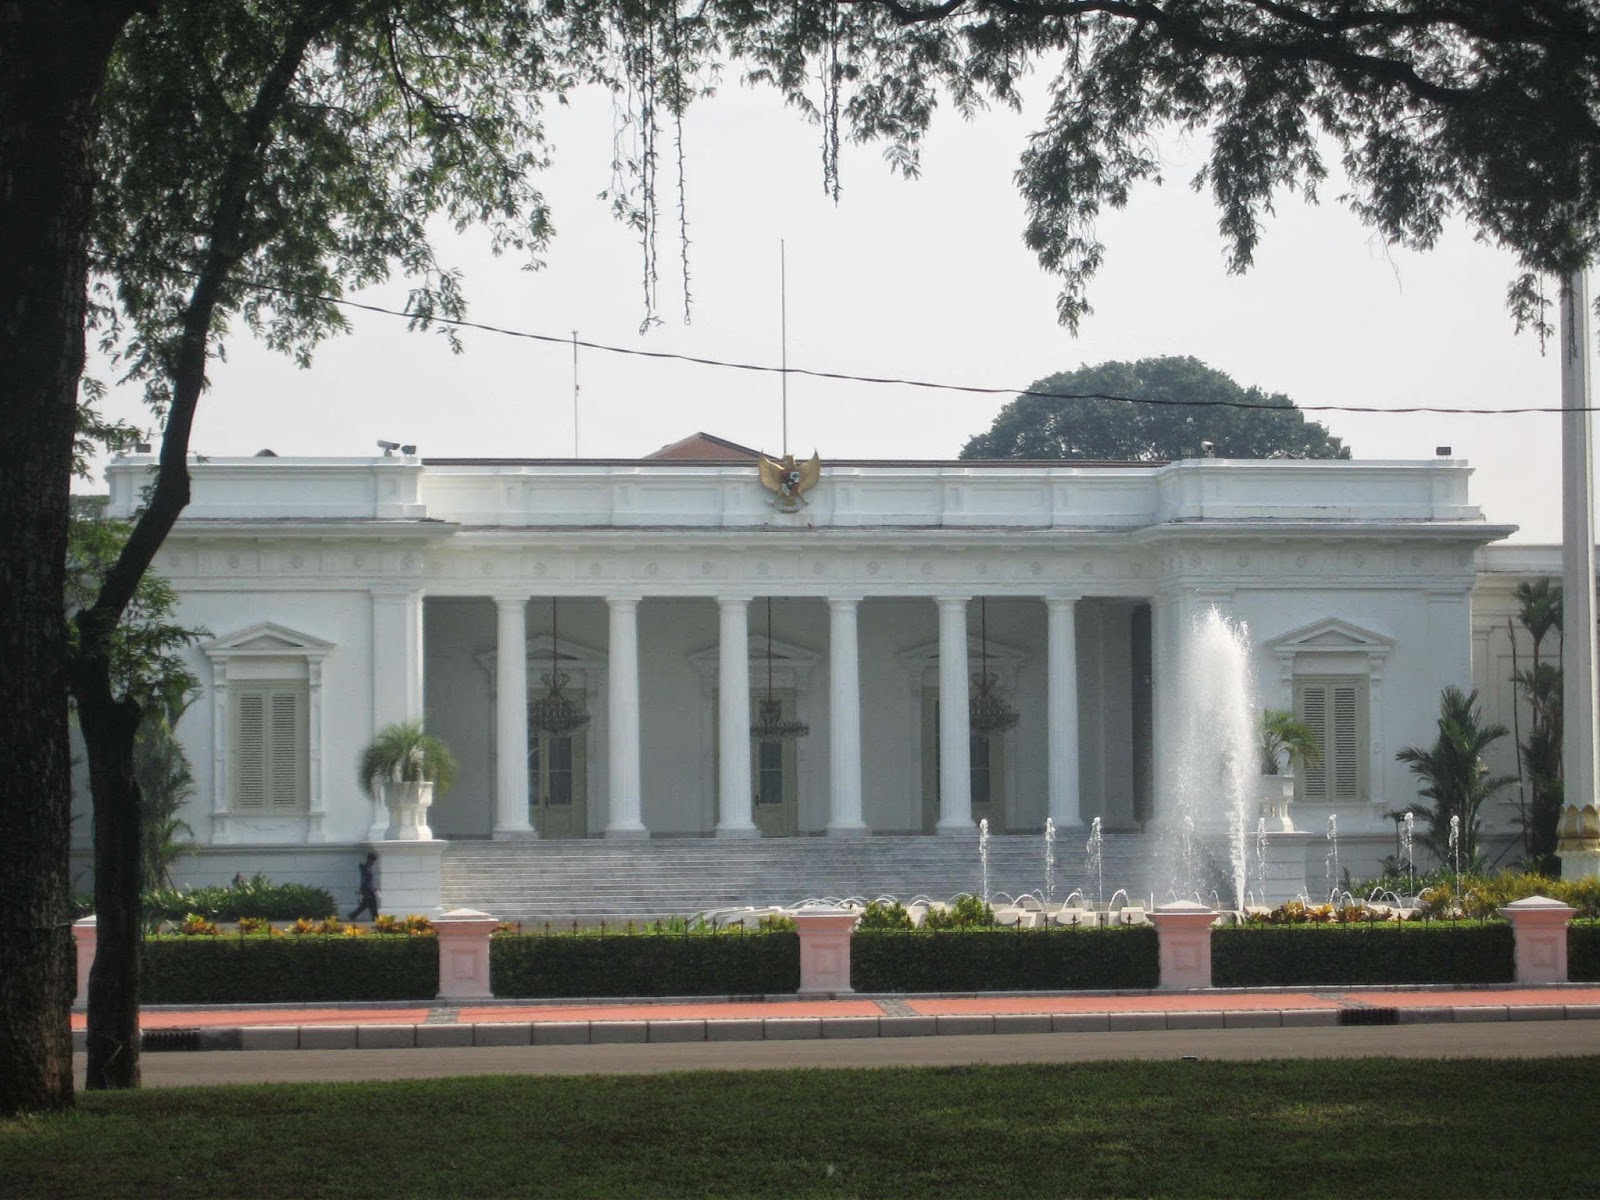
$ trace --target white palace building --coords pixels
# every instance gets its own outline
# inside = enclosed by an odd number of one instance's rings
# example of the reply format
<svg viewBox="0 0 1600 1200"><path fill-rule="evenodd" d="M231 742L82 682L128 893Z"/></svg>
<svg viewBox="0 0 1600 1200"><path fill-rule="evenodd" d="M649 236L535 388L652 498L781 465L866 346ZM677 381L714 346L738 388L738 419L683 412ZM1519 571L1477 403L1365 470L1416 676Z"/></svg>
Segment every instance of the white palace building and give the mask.
<svg viewBox="0 0 1600 1200"><path fill-rule="evenodd" d="M738 899L764 882L720 880L750 866L776 890L782 857L837 878L842 854L866 893L942 886L916 877L918 845L976 863L976 822L1031 864L1047 817L1061 833L1062 878L1081 877L1084 828L1097 816L1128 872L1154 853L1172 741L1178 660L1192 620L1212 605L1249 626L1258 704L1314 717L1326 740L1324 765L1297 777L1293 820L1315 837L1308 872L1321 876L1327 816L1337 816L1342 862L1360 874L1395 849L1394 812L1416 802L1415 782L1395 751L1432 742L1441 688L1478 686L1489 718L1511 721L1511 592L1520 579L1560 573L1556 549L1493 545L1514 529L1489 523L1469 498L1470 467L1460 460L1113 463L826 461L788 495L764 485L757 452L702 433L639 460L251 457L193 464L193 499L156 561L181 596L181 620L209 631L188 653L204 692L178 727L198 783L186 817L202 850L179 865L185 882L224 882L242 870L352 893L357 853L381 842L386 910L468 902L526 914L561 906L490 886L588 861L592 877L560 876L578 890L675 852L702 887L677 883L683 903ZM388 842L389 814L358 786L356 759L379 728L419 717L460 759L457 786L435 800L420 837ZM530 725L530 708L548 693L552 666L589 720L567 734ZM133 454L111 464L111 516L132 515L155 459ZM987 673L991 693L1018 718L1009 728L972 730L970 694ZM753 737L751 723L775 700L777 720L805 725L804 737ZM1498 835L1514 831L1514 788L1485 822ZM614 905L634 912L670 904L637 894Z"/></svg>

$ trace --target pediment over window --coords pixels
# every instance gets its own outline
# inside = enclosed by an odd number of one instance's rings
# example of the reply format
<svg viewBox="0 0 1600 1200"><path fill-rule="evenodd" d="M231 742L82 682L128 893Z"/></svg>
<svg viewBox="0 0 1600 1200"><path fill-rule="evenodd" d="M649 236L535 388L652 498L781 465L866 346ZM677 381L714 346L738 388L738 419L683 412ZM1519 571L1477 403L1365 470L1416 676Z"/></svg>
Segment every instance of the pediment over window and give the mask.
<svg viewBox="0 0 1600 1200"><path fill-rule="evenodd" d="M974 672L979 671L985 652L991 670L1014 672L1028 657L1026 652L989 638L986 646L980 637L968 637L968 666ZM896 657L909 670L921 670L937 667L939 660L939 641L933 640L902 652Z"/></svg>
<svg viewBox="0 0 1600 1200"><path fill-rule="evenodd" d="M608 661L607 652L574 642L566 636L561 636L555 647L555 662L560 669L580 679L591 676L600 677L605 671ZM537 681L542 673L549 673L552 665L552 637L547 633L528 636L526 643L526 656L528 679ZM497 650L492 649L476 653L474 660L479 667L488 673L492 685L497 673L498 661Z"/></svg>
<svg viewBox="0 0 1600 1200"><path fill-rule="evenodd" d="M1393 650L1394 640L1383 635L1336 618L1328 618L1299 628L1266 641L1265 646L1280 656L1290 656L1300 653L1362 653L1372 656L1386 656Z"/></svg>
<svg viewBox="0 0 1600 1200"><path fill-rule="evenodd" d="M272 622L264 622L204 644L201 648L208 657L214 660L234 657L293 658L320 660L335 649L335 644Z"/></svg>
<svg viewBox="0 0 1600 1200"><path fill-rule="evenodd" d="M803 647L774 638L770 642L772 663L775 671L784 671L803 678L820 662L820 655ZM689 654L689 660L701 677L714 680L718 674L720 661L720 646L714 644ZM758 666L764 672L768 653L768 640L765 632L750 632L748 639L748 654L753 680Z"/></svg>

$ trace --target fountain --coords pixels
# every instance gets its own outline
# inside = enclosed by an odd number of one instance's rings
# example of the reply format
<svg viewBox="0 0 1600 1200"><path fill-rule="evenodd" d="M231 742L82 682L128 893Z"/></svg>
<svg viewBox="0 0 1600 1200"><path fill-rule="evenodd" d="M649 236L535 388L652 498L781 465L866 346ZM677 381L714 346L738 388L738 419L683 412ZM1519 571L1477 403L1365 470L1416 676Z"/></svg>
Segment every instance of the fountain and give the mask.
<svg viewBox="0 0 1600 1200"><path fill-rule="evenodd" d="M988 869L989 856L988 852L989 832L988 820L984 818L979 821L979 853L981 864L981 898L984 904L989 904Z"/></svg>
<svg viewBox="0 0 1600 1200"><path fill-rule="evenodd" d="M1449 825L1448 846L1452 862L1455 881L1455 894L1458 906L1461 902L1460 820L1459 815L1451 815Z"/></svg>
<svg viewBox="0 0 1600 1200"><path fill-rule="evenodd" d="M1404 816L1401 845L1402 857L1408 877L1409 885L1408 895L1414 898L1416 894L1414 852L1414 814L1408 810Z"/></svg>
<svg viewBox="0 0 1600 1200"><path fill-rule="evenodd" d="M1330 845L1329 853L1325 861L1325 877L1328 883L1329 902L1331 903L1338 889L1341 877L1339 871L1337 815L1331 814L1327 817L1326 838Z"/></svg>
<svg viewBox="0 0 1600 1200"><path fill-rule="evenodd" d="M1092 819L1090 836L1086 846L1086 876L1091 876L1095 879L1097 887L1097 905L1104 909L1103 864L1103 847L1102 818L1097 816Z"/></svg>
<svg viewBox="0 0 1600 1200"><path fill-rule="evenodd" d="M1250 860L1247 840L1252 816L1256 819L1256 857L1262 876L1262 900L1269 904L1282 903L1305 891L1305 846L1311 835L1295 831L1280 796L1271 819L1263 825L1260 791L1258 717L1253 696L1248 629L1241 623L1232 622L1213 606L1194 619L1181 661L1177 712L1179 721L1171 783L1175 811L1167 830L1169 864L1173 870L1172 895L1195 900L1210 889L1201 872L1204 846L1224 844L1232 883L1230 899L1236 910L1244 905ZM1273 776L1281 792L1283 776Z"/></svg>
<svg viewBox="0 0 1600 1200"><path fill-rule="evenodd" d="M1045 890L1044 899L1047 906L1053 902L1055 857L1054 851L1055 835L1055 829L1053 819L1048 816L1045 823Z"/></svg>

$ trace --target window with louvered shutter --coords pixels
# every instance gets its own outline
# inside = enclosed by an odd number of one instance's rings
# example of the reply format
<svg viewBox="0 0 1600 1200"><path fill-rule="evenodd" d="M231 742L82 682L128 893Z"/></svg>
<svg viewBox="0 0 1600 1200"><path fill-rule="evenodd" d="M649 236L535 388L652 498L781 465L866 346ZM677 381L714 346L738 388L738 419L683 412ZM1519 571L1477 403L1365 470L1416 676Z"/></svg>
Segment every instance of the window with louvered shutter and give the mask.
<svg viewBox="0 0 1600 1200"><path fill-rule="evenodd" d="M1366 797L1365 765L1368 749L1367 708L1367 680L1363 677L1297 677L1295 688L1295 715L1309 730L1322 752L1322 760L1314 766L1296 764L1298 799L1311 802L1354 802Z"/></svg>
<svg viewBox="0 0 1600 1200"><path fill-rule="evenodd" d="M307 692L304 683L263 684L238 684L232 696L233 727L229 767L233 808L237 811L280 814L305 810L308 801Z"/></svg>

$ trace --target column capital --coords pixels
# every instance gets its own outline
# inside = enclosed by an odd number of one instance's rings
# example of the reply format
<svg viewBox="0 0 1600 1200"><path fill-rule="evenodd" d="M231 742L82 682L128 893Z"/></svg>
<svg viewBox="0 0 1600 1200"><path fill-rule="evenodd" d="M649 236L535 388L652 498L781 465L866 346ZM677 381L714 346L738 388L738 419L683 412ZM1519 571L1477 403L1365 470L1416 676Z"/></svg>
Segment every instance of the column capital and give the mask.
<svg viewBox="0 0 1600 1200"><path fill-rule="evenodd" d="M933 598L940 610L948 610L956 608L965 609L973 597L969 595L938 595Z"/></svg>
<svg viewBox="0 0 1600 1200"><path fill-rule="evenodd" d="M718 594L715 598L719 608L738 606L747 606L754 601L754 596L749 594Z"/></svg>
<svg viewBox="0 0 1600 1200"><path fill-rule="evenodd" d="M504 609L514 605L520 605L525 608L531 598L523 592L508 593L495 593L491 597L499 608Z"/></svg>
<svg viewBox="0 0 1600 1200"><path fill-rule="evenodd" d="M864 595L830 595L825 598L830 608L856 607L864 600Z"/></svg>
<svg viewBox="0 0 1600 1200"><path fill-rule="evenodd" d="M604 597L607 604L611 609L621 609L636 608L642 602L643 596L638 594L609 594Z"/></svg>
<svg viewBox="0 0 1600 1200"><path fill-rule="evenodd" d="M1057 593L1046 595L1042 598L1048 609L1056 609L1072 607L1085 598L1082 593Z"/></svg>

